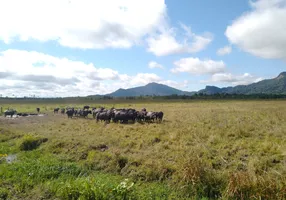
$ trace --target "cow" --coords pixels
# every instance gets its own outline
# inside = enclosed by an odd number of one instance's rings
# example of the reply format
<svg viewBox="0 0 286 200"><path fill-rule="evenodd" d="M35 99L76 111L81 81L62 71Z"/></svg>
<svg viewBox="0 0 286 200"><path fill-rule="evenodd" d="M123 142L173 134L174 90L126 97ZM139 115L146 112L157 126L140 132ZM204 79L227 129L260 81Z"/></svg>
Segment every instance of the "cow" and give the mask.
<svg viewBox="0 0 286 200"><path fill-rule="evenodd" d="M72 118L75 111L73 110L75 109L67 109L66 113L68 117L68 118Z"/></svg>
<svg viewBox="0 0 286 200"><path fill-rule="evenodd" d="M81 117L86 118L88 117L88 114L92 114L91 110L79 110L77 114Z"/></svg>
<svg viewBox="0 0 286 200"><path fill-rule="evenodd" d="M74 116L78 116L78 110L76 108L74 111Z"/></svg>
<svg viewBox="0 0 286 200"><path fill-rule="evenodd" d="M17 112L18 111L11 109L7 110L4 112L4 117L9 116L10 115L12 119L13 115L15 115Z"/></svg>
<svg viewBox="0 0 286 200"><path fill-rule="evenodd" d="M156 115L156 120L159 120L159 122L162 122L163 117L164 113L161 111L159 112L157 112Z"/></svg>
<svg viewBox="0 0 286 200"><path fill-rule="evenodd" d="M132 109L124 109L120 110L116 110L113 112L112 121L116 123L119 121L119 122L124 123L128 123L129 119L130 120L134 123L137 116L137 114L136 110Z"/></svg>
<svg viewBox="0 0 286 200"><path fill-rule="evenodd" d="M146 117L145 115L145 120L146 122L150 122L152 120L153 122L156 118L157 114L156 112L149 111L151 112L147 112Z"/></svg>
<svg viewBox="0 0 286 200"><path fill-rule="evenodd" d="M137 117L136 118L137 122L141 122L144 121L146 116L147 112L142 110L143 111L137 111Z"/></svg>
<svg viewBox="0 0 286 200"><path fill-rule="evenodd" d="M105 111L101 111L96 114L96 119L98 123L99 120L104 121L108 123L109 123L113 115L113 110L112 109Z"/></svg>
<svg viewBox="0 0 286 200"><path fill-rule="evenodd" d="M40 108L36 108L37 112L39 113L40 112Z"/></svg>
<svg viewBox="0 0 286 200"><path fill-rule="evenodd" d="M83 110L88 109L91 107L87 105L83 107Z"/></svg>
<svg viewBox="0 0 286 200"><path fill-rule="evenodd" d="M99 112L101 112L105 109L102 107L95 109L92 110L93 118L96 119L96 114Z"/></svg>
<svg viewBox="0 0 286 200"><path fill-rule="evenodd" d="M60 108L54 108L54 113L58 113L58 112Z"/></svg>
<svg viewBox="0 0 286 200"><path fill-rule="evenodd" d="M61 110L61 114L65 114L65 108L62 108Z"/></svg>

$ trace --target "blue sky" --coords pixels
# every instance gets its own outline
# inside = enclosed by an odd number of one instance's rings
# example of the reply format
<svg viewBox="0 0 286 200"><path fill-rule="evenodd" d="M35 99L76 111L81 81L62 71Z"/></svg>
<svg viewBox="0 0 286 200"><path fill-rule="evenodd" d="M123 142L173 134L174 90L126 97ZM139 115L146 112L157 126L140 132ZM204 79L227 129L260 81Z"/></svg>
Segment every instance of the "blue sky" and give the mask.
<svg viewBox="0 0 286 200"><path fill-rule="evenodd" d="M5 96L26 96L30 95L43 96L81 96L93 94L106 94L121 88L126 88L144 85L150 82L162 83L180 89L188 91L196 91L202 89L207 85L214 85L219 87L253 83L263 79L276 77L281 72L286 70L285 64L286 58L286 0L241 0L237 1L221 0L179 0L148 0L144 1L134 0L109 0L105 1L93 0L44 0L40 2L35 0L18 1L14 0L2 0L0 5L0 84L1 94Z"/></svg>

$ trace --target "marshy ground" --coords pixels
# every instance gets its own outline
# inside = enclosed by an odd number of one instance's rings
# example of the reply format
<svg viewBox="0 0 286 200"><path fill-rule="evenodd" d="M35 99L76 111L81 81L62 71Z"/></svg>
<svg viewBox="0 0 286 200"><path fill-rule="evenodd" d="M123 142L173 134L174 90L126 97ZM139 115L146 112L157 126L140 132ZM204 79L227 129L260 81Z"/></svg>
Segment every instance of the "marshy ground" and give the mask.
<svg viewBox="0 0 286 200"><path fill-rule="evenodd" d="M7 162L0 156L0 199L101 199L208 199L286 199L286 101L183 101L181 102L143 103L99 104L108 108L113 106L117 108L131 107L139 110L144 107L149 111L164 111L163 123L108 124L96 122L90 114L89 119L68 119L66 115L53 114L53 108L70 106L83 107L86 103L77 104L25 103L1 105L5 107L12 107L19 112L35 112L36 107L40 107L42 113L48 114L43 116L20 117L15 119L0 117L0 154L13 155L15 159L11 162ZM100 105L88 103L91 107Z"/></svg>

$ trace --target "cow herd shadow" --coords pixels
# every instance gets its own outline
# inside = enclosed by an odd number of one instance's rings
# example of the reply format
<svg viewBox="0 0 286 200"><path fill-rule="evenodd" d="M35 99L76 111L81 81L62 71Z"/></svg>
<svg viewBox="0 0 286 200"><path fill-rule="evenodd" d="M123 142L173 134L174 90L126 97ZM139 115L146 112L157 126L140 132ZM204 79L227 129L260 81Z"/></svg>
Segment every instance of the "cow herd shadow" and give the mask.
<svg viewBox="0 0 286 200"><path fill-rule="evenodd" d="M73 118L68 118L68 120L76 120L81 119L91 121L95 121L95 123L102 124L114 124L127 125L142 124L140 125L149 124L163 124L171 121L167 120L165 120L165 119L161 121L155 121L157 120L153 121L152 120L150 121L129 121L119 122L115 122L111 120L109 121L111 122L105 121L99 121L101 120L97 121L96 119L92 118L87 118L75 116L71 117Z"/></svg>

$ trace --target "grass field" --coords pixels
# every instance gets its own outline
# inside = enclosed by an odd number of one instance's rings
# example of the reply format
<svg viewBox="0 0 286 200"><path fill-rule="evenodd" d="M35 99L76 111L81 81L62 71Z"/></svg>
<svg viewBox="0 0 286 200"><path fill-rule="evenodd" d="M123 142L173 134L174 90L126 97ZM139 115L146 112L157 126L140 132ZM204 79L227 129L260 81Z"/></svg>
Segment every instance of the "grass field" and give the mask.
<svg viewBox="0 0 286 200"><path fill-rule="evenodd" d="M144 107L149 111L164 111L164 118L162 123L136 124L95 123L91 115L89 119L68 119L66 115L52 113L53 108L71 106L82 107L85 103L25 103L1 104L5 108L14 108L19 112L35 112L36 107L41 107L41 112L49 114L45 116L22 117L16 119L0 118L0 154L5 154L17 157L12 163L6 162L3 155L0 162L0 199L180 199L286 199L286 101L183 101L178 102L134 103L130 102L117 104L99 104L109 108L113 106L117 108L128 107L139 109ZM99 106L98 103L87 103L92 106Z"/></svg>

